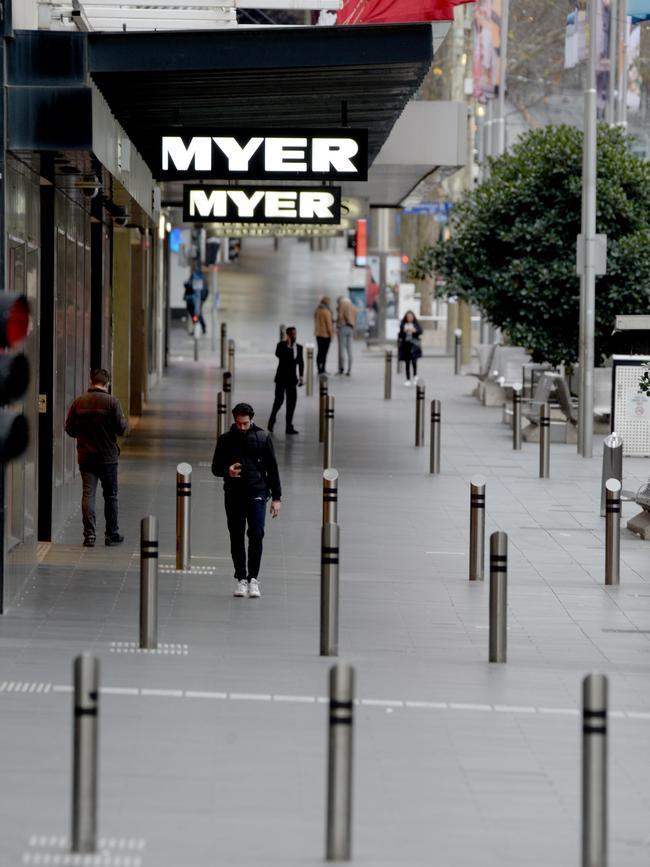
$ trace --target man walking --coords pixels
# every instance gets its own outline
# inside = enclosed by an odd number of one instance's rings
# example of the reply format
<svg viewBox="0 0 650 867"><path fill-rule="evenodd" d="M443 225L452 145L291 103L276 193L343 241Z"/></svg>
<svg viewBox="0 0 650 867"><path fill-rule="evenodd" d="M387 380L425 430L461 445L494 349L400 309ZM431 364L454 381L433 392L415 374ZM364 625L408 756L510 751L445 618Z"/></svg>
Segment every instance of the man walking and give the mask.
<svg viewBox="0 0 650 867"><path fill-rule="evenodd" d="M337 300L337 319L338 341L339 367L338 374L341 375L345 372L348 377L351 373L353 336L356 320L356 309L351 300L341 295ZM344 367L344 352L347 356L347 371Z"/></svg>
<svg viewBox="0 0 650 867"><path fill-rule="evenodd" d="M118 524L118 459L120 452L115 436L126 434L127 422L118 399L109 394L110 374L103 368L92 370L90 386L87 392L74 400L69 410L65 425L66 433L77 440L77 454L82 483L82 511L84 547L94 547L96 538L95 504L97 484L101 482L104 501L105 525L105 545L110 546L122 543L125 537L120 534Z"/></svg>
<svg viewBox="0 0 650 867"><path fill-rule="evenodd" d="M304 373L303 347L296 342L296 328L291 326L286 329L286 339L278 342L275 353L278 360L278 365L275 377L275 398L267 427L269 432L273 431L278 412L284 400L286 393L286 434L293 435L300 433L293 427L293 417L297 400L297 386L302 386Z"/></svg>
<svg viewBox="0 0 650 867"><path fill-rule="evenodd" d="M254 410L248 403L238 403L232 410L234 422L230 429L218 438L212 462L212 474L224 479L225 507L231 546L231 552L237 585L233 596L260 598L259 573L263 547L266 501L271 497L270 515L274 518L279 515L281 506L281 486L278 468L271 438L268 433L253 423ZM245 538L246 526L248 538L248 563L246 557Z"/></svg>

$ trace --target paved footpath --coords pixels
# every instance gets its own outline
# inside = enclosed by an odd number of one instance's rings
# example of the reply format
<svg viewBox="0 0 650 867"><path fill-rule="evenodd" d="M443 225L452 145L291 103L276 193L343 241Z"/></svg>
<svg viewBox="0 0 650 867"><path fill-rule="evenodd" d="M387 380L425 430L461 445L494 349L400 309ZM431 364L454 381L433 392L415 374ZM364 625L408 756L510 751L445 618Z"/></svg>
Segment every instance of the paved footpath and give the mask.
<svg viewBox="0 0 650 867"><path fill-rule="evenodd" d="M537 445L514 452L499 410L480 407L471 395L474 379L453 376L450 358L423 359L427 396L443 403L442 474L428 475L428 448L414 448L414 393L395 378L392 401L383 401L383 358L358 348L352 378L330 378L336 401L335 465L340 471L341 581L340 657L357 671L353 860L368 867L435 864L444 867L545 867L580 863L580 684L586 672L603 671L610 682L610 864L631 867L650 864L650 546L623 530L620 587L604 587L604 520L599 517L600 458L580 460L573 446L552 445L551 479L538 480ZM318 657L321 453L317 440L317 398L301 395L295 422L301 434L286 442L281 418L275 438L285 492L281 517L268 523L259 601L235 599L220 484L210 474L219 372L213 355L195 365L187 337L175 331L170 370L124 450L120 482L121 523L128 540L122 548L83 549L78 511L50 549L16 605L0 621L0 699L6 745L0 757L3 823L0 864L100 864L104 867L196 867L318 864L324 857L327 672L333 660ZM73 859L65 855L69 828L72 658L85 649L101 659L101 860ZM508 664L487 663L488 582L467 581L469 479L479 473L487 479L487 531L504 530L510 536ZM137 652L139 519L146 514L158 515L161 531L159 653ZM250 332L237 333L236 397L253 402L264 425L272 401L272 364ZM193 465L192 570L184 575L174 571L175 464L185 459ZM647 478L649 461L627 460L625 488L634 488ZM273 346L275 325L264 338Z"/></svg>

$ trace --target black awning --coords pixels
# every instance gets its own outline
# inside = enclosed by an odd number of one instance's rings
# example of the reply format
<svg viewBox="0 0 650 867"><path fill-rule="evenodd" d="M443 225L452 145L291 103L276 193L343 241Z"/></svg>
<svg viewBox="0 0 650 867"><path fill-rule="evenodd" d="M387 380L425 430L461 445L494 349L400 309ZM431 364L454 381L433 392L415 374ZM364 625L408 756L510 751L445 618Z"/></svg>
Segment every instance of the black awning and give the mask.
<svg viewBox="0 0 650 867"><path fill-rule="evenodd" d="M411 98L431 65L433 53L432 30L429 24L344 27L238 28L209 31L103 33L88 33L88 70L120 124L154 172L162 135L175 128L256 127L336 128L344 124L369 130L369 159L371 164L407 102Z"/></svg>

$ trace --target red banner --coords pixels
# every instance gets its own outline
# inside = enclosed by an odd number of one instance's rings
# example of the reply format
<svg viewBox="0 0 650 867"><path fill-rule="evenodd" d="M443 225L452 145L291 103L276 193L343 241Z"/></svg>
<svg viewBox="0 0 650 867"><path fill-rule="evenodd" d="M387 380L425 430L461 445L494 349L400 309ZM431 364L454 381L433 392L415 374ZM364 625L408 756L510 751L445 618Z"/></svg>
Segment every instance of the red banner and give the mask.
<svg viewBox="0 0 650 867"><path fill-rule="evenodd" d="M404 23L443 20L448 21L453 20L453 11L454 7L474 0L345 0L344 5L337 15L337 25L392 23Z"/></svg>

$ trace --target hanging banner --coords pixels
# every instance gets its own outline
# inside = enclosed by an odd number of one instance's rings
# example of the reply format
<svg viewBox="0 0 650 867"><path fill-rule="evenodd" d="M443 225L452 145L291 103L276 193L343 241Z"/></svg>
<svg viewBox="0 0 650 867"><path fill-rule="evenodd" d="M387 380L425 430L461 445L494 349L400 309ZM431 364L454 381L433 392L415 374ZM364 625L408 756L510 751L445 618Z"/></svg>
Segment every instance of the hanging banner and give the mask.
<svg viewBox="0 0 650 867"><path fill-rule="evenodd" d="M496 96L501 80L500 60L501 42L501 0L479 0L474 13L473 30L473 53L472 64L473 94L476 99L483 102Z"/></svg>
<svg viewBox="0 0 650 867"><path fill-rule="evenodd" d="M345 0L341 9L337 14L336 23L340 25L384 23L401 23L435 21L452 21L454 17L454 7L474 0Z"/></svg>
<svg viewBox="0 0 650 867"><path fill-rule="evenodd" d="M336 187L310 188L251 186L226 187L185 185L183 192L183 222L217 223L308 224L339 224L341 209L341 189Z"/></svg>

